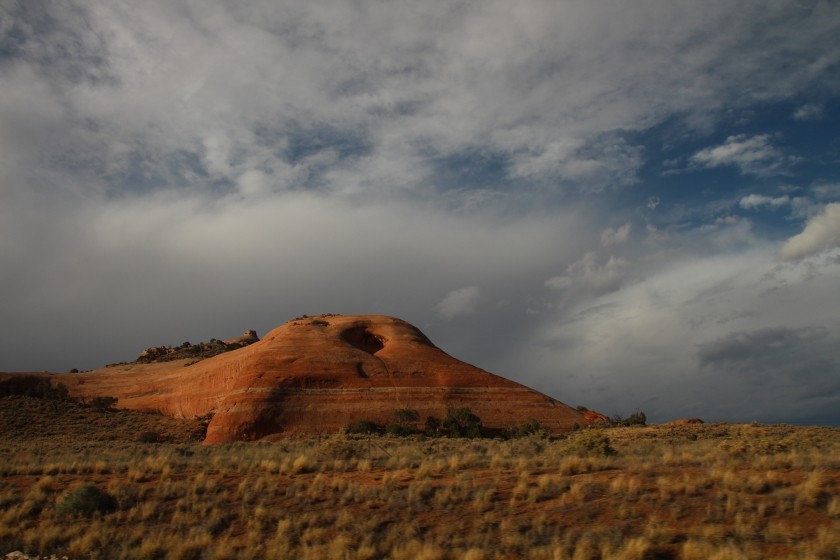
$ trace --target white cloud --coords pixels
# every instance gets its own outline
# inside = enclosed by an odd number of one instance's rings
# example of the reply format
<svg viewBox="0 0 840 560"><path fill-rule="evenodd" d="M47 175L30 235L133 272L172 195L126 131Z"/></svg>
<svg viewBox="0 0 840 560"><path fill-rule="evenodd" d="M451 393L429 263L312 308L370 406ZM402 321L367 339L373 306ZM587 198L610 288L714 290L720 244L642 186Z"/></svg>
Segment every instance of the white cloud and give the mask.
<svg viewBox="0 0 840 560"><path fill-rule="evenodd" d="M438 314L447 319L452 319L456 317L473 314L475 312L481 298L481 289L476 286L466 286L452 291L440 302L434 307Z"/></svg>
<svg viewBox="0 0 840 560"><path fill-rule="evenodd" d="M793 159L771 145L771 137L767 135L748 136L744 134L727 137L723 145L705 148L694 154L691 158L692 163L705 167L715 167L731 165L735 166L744 174L766 175L776 173L782 170Z"/></svg>
<svg viewBox="0 0 840 560"><path fill-rule="evenodd" d="M599 192L611 186L626 186L636 182L636 172L643 162L641 150L628 144L619 138L586 143L579 139L574 140L566 139L549 143L536 153L523 152L515 155L512 172L515 176L541 180L556 180L563 184L569 183L586 192Z"/></svg>
<svg viewBox="0 0 840 560"><path fill-rule="evenodd" d="M609 247L626 243L628 239L632 227L630 222L628 222L616 229L609 228L603 231L601 237L601 245L604 247Z"/></svg>
<svg viewBox="0 0 840 560"><path fill-rule="evenodd" d="M780 256L786 260L798 260L833 249L840 248L840 203L830 203L825 206L820 213L809 219L801 233L787 240L780 249Z"/></svg>
<svg viewBox="0 0 840 560"><path fill-rule="evenodd" d="M530 354L540 359L533 367L537 384L556 388L561 397L574 404L584 404L607 413L627 413L639 406L658 422L686 416L700 416L708 420L722 419L779 421L784 418L831 418L840 396L840 364L835 355L840 338L840 324L833 301L840 275L840 262L826 267L822 276L812 277L793 267L777 267L771 246L763 245L741 252L709 257L688 256L665 263L650 263L643 278L619 290L589 298L578 298L546 315L542 327L509 358L510 369ZM780 411L777 401L783 393L787 405ZM822 393L821 400L809 400L807 396Z"/></svg>
<svg viewBox="0 0 840 560"><path fill-rule="evenodd" d="M586 293L600 295L618 290L627 278L630 270L629 262L623 258L612 256L603 264L599 264L597 254L590 250L582 258L566 267L565 274L552 277L544 282L545 286L554 290L563 291L573 287Z"/></svg>
<svg viewBox="0 0 840 560"><path fill-rule="evenodd" d="M740 207L746 209L754 209L763 206L770 206L776 208L792 203L790 197L786 195L779 197L770 197L763 195L755 194L751 194L741 198L739 202Z"/></svg>

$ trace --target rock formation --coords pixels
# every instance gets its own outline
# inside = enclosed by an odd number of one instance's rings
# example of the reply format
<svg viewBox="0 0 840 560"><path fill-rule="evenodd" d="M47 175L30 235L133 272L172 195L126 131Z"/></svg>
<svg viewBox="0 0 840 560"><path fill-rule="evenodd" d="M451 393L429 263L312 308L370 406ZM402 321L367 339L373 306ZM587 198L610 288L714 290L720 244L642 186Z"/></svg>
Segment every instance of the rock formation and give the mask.
<svg viewBox="0 0 840 560"><path fill-rule="evenodd" d="M677 419L668 423L671 425L687 425L702 424L705 422L699 418L683 418L681 419Z"/></svg>
<svg viewBox="0 0 840 560"><path fill-rule="evenodd" d="M334 432L349 423L365 419L386 424L395 410L408 408L418 410L421 421L428 416L444 417L450 407L467 407L480 417L486 427L499 430L535 419L553 432L565 432L590 423L579 411L527 387L455 359L436 347L420 330L399 319L383 316L324 316L295 319L273 330L258 342L195 363L186 359L163 362L122 364L79 374L52 375L53 382L65 383L72 397L90 398L104 395L117 397L119 408L157 411L167 415L189 418L213 414L205 443L280 437L292 434Z"/></svg>
<svg viewBox="0 0 840 560"><path fill-rule="evenodd" d="M225 345L234 345L244 347L259 341L260 340L255 330L249 329L244 332L241 336L229 339L223 341Z"/></svg>

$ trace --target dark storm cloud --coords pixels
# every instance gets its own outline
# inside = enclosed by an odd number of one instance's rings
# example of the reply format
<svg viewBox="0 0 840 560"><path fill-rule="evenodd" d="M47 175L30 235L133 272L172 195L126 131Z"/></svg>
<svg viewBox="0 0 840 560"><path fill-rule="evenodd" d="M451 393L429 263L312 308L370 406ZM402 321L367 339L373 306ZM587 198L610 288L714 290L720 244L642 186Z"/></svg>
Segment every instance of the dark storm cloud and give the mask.
<svg viewBox="0 0 840 560"><path fill-rule="evenodd" d="M740 377L751 383L758 384L780 383L789 384L791 393L801 399L822 399L840 395L840 363L833 349L837 347L838 340L831 337L828 329L821 327L803 327L799 328L774 327L748 332L735 332L712 342L700 346L698 357L702 370L707 375L716 372Z"/></svg>

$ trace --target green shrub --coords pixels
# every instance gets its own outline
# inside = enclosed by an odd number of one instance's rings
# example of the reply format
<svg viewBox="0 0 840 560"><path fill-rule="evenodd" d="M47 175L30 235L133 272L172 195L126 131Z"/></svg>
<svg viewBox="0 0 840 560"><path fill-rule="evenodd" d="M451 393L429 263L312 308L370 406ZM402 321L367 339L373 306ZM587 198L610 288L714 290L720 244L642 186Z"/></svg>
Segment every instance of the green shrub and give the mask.
<svg viewBox="0 0 840 560"><path fill-rule="evenodd" d="M416 424L419 420L419 412L414 409L396 409L392 414L393 422L387 425L385 429L387 434L404 437L412 434L417 433Z"/></svg>
<svg viewBox="0 0 840 560"><path fill-rule="evenodd" d="M610 439L602 430L596 429L589 429L577 433L571 440L571 450L587 454L608 456L616 453L615 449L612 447Z"/></svg>
<svg viewBox="0 0 840 560"><path fill-rule="evenodd" d="M370 420L362 420L348 424L345 428L345 432L348 434L381 434L384 430L382 426Z"/></svg>
<svg viewBox="0 0 840 560"><path fill-rule="evenodd" d="M426 436L431 437L435 437L439 436L441 432L442 422L440 419L434 416L428 416L426 419L424 432Z"/></svg>
<svg viewBox="0 0 840 560"><path fill-rule="evenodd" d="M38 383L24 392L25 396L47 400L60 401L65 401L69 400L69 392L66 386L61 383L57 383L54 387L48 380L40 380Z"/></svg>
<svg viewBox="0 0 840 560"><path fill-rule="evenodd" d="M482 423L479 417L473 413L469 408L463 407L461 408L451 408L443 422L443 431L450 437L463 437L476 438L481 437L482 427Z"/></svg>
<svg viewBox="0 0 840 560"><path fill-rule="evenodd" d="M636 413L631 415L622 422L622 425L627 426L642 426L646 425L646 416L644 412L637 409Z"/></svg>
<svg viewBox="0 0 840 560"><path fill-rule="evenodd" d="M516 426L509 427L504 430L504 436L511 439L525 437L532 435L546 435L548 431L540 422L533 418L525 422Z"/></svg>
<svg viewBox="0 0 840 560"><path fill-rule="evenodd" d="M416 432L412 428L396 423L389 423L385 428L385 432L390 435L401 437L405 437L413 434Z"/></svg>
<svg viewBox="0 0 840 560"><path fill-rule="evenodd" d="M154 431L145 431L140 433L137 439L138 443L158 443L163 441L163 437L158 433Z"/></svg>
<svg viewBox="0 0 840 560"><path fill-rule="evenodd" d="M98 410L103 411L111 410L118 401L118 398L109 396L100 396L92 398L91 405Z"/></svg>
<svg viewBox="0 0 840 560"><path fill-rule="evenodd" d="M117 501L113 496L101 490L96 486L92 484L84 484L71 491L64 496L57 507L57 512L61 515L68 515L90 517L95 513L107 513L116 511L117 507Z"/></svg>

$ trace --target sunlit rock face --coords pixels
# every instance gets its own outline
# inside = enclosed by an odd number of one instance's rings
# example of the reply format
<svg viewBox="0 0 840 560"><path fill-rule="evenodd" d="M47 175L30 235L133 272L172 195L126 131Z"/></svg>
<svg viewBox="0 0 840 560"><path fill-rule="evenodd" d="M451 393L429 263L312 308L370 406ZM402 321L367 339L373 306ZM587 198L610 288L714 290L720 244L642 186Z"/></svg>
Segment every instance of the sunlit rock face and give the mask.
<svg viewBox="0 0 840 560"><path fill-rule="evenodd" d="M535 419L553 432L563 432L590 423L579 411L529 388L456 359L439 349L416 327L390 316L323 316L299 318L282 325L248 346L193 363L187 360L142 364L123 364L83 373L58 376L69 388L71 396L90 398L99 394L118 397L118 407L154 411L178 417L213 415L205 442L212 443L334 432L351 422L366 420L388 424L395 409L417 409L421 424L427 416L445 417L451 407L467 407L480 417L486 428L501 430Z"/></svg>

